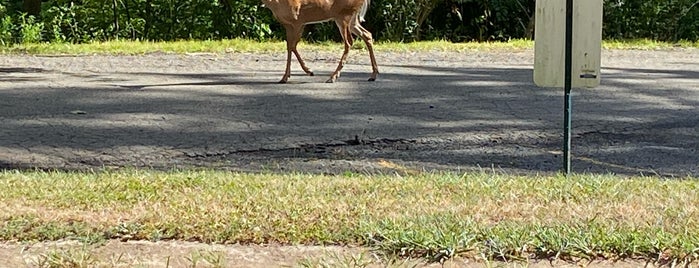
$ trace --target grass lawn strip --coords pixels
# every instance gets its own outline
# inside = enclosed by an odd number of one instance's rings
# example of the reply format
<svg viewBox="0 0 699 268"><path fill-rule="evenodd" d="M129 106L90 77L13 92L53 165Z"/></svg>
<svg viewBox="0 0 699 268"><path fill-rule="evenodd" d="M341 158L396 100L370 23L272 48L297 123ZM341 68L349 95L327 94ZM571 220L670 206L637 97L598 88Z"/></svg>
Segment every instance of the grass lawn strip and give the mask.
<svg viewBox="0 0 699 268"><path fill-rule="evenodd" d="M0 240L45 241L70 239L96 243L110 239L133 240L181 240L211 243L338 245L369 246L389 256L427 258L436 262L459 256L499 260L516 260L537 258L580 259L640 258L665 263L695 261L699 255L699 181L692 178L670 180L648 177L624 178L612 176L578 175L570 179L559 176L513 176L504 174L472 173L463 174L435 173L406 176L385 175L373 176L349 173L339 176L296 174L251 174L220 171L180 171L122 170L90 173L78 172L7 171L0 172L0 202L6 205L0 208Z"/></svg>
<svg viewBox="0 0 699 268"><path fill-rule="evenodd" d="M165 42L137 41L116 41L96 42L80 44L58 43L20 44L9 46L0 46L0 53L23 53L41 55L86 55L99 54L132 55L155 53L232 53L240 52L255 53L283 52L286 48L285 42L280 40L264 42L244 39L231 39L229 40L216 40L202 41L188 40ZM507 42L474 42L454 43L446 41L427 41L407 43L393 42L376 42L375 51L396 52L409 52L448 51L456 52L473 51L505 51L529 49L534 48L534 41L528 40L511 40ZM637 40L607 40L603 42L603 49L630 49L641 50L684 49L699 48L699 42L682 41L674 43L661 42L644 39ZM327 51L337 51L341 49L339 43L327 42L305 43L300 44L300 50ZM364 49L363 42L355 42L354 49Z"/></svg>

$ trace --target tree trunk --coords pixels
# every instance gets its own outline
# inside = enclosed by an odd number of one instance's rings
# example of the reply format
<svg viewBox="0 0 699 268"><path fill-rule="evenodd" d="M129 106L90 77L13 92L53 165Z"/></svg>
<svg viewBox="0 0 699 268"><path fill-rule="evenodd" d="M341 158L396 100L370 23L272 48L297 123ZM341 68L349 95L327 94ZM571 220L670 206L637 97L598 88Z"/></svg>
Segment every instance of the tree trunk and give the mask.
<svg viewBox="0 0 699 268"><path fill-rule="evenodd" d="M536 12L532 12L532 14L529 19L529 21L525 30L525 38L529 39L530 40L534 40L535 38L534 34L535 32L535 20L536 20L535 16Z"/></svg>
<svg viewBox="0 0 699 268"><path fill-rule="evenodd" d="M41 11L41 0L24 0L23 3L23 9L27 14L32 15L36 17L40 15Z"/></svg>
<svg viewBox="0 0 699 268"><path fill-rule="evenodd" d="M118 8L118 4L117 0L113 0L113 10L114 36L113 36L117 41L118 39L118 35L120 30L119 27L119 19Z"/></svg>

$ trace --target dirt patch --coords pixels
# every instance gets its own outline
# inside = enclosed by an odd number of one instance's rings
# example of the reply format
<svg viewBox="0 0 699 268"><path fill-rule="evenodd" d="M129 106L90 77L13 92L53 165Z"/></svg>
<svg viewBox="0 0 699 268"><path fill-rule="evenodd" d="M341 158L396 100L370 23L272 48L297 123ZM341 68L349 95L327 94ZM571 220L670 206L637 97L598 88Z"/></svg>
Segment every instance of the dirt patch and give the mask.
<svg viewBox="0 0 699 268"><path fill-rule="evenodd" d="M227 267L494 267L578 267L582 266L593 267L655 267L652 263L636 260L616 261L583 261L576 263L557 261L535 260L527 262L492 262L469 259L452 259L442 263L429 263L424 260L387 259L379 256L366 248L327 246L238 245L215 245L177 241L150 242L146 241L121 241L114 240L98 245L84 245L75 241L47 242L29 244L25 243L0 243L1 267L53 267Z"/></svg>
<svg viewBox="0 0 699 268"><path fill-rule="evenodd" d="M173 241L159 242L135 241L122 242L114 240L100 245L83 245L76 241L47 242L31 244L0 244L0 257L3 261L3 267L41 266L41 264L77 264L87 267L105 266L112 267L262 267L294 266L306 260L326 255L343 257L361 253L366 250L355 248L308 246L297 246L225 245L212 245L190 242Z"/></svg>

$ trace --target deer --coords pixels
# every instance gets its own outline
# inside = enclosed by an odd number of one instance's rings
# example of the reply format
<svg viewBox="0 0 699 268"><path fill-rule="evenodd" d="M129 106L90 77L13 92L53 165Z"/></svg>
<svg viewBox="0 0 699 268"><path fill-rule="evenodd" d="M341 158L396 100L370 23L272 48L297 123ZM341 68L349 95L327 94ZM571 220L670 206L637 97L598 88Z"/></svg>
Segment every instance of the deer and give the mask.
<svg viewBox="0 0 699 268"><path fill-rule="evenodd" d="M279 83L286 83L291 75L292 52L294 54L304 72L311 77L315 74L307 67L296 47L302 36L304 25L330 21L334 21L339 29L344 45L344 50L337 67L326 82L333 83L338 79L354 40L352 34L359 36L364 42L369 53L372 67L372 73L368 81L375 81L379 72L373 49L373 35L361 25L371 0L261 0L264 5L272 11L273 15L283 26L286 32L287 58L285 73Z"/></svg>

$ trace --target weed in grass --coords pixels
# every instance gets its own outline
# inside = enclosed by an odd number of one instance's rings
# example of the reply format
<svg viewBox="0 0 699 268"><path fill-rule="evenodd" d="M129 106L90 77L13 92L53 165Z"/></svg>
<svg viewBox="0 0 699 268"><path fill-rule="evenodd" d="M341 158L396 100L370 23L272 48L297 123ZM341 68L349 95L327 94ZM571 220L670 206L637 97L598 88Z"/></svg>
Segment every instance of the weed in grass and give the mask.
<svg viewBox="0 0 699 268"><path fill-rule="evenodd" d="M96 231L91 227L84 223L76 222L51 221L51 219L44 219L37 215L28 215L6 216L0 216L3 221L0 224L0 239L5 240L21 240L25 241L30 240L53 241L61 239L74 239L91 244L95 244L104 242L104 236L98 231Z"/></svg>
<svg viewBox="0 0 699 268"><path fill-rule="evenodd" d="M190 253L190 255L184 258L189 262L188 266L193 268L200 267L200 265L204 265L208 267L221 268L226 266L226 261L224 253L217 251L200 250L195 252Z"/></svg>
<svg viewBox="0 0 699 268"><path fill-rule="evenodd" d="M380 263L376 258L369 257L367 253L347 254L343 254L335 252L328 252L321 257L311 258L304 258L298 262L298 266L307 268L314 267L326 268L337 267L348 267L355 268L368 267L373 265L375 266Z"/></svg>
<svg viewBox="0 0 699 268"><path fill-rule="evenodd" d="M475 249L478 242L476 234L469 231L476 227L468 219L459 220L453 215L443 215L439 217L432 217L420 216L413 218L396 221L389 220L383 221L377 226L365 227L370 230L374 229L375 233L369 233L368 240L371 246L375 247L391 256L418 258L425 258L432 262L441 262L454 256L467 254Z"/></svg>
<svg viewBox="0 0 699 268"><path fill-rule="evenodd" d="M118 266L123 265L127 262L124 261L125 253L123 252L116 255L114 255L110 256L109 261L109 265L112 267L120 267Z"/></svg>
<svg viewBox="0 0 699 268"><path fill-rule="evenodd" d="M59 249L55 250L51 250L46 253L40 254L33 263L34 266L44 268L61 268L65 267L84 268L89 267L95 263L92 254L87 249L84 248L80 249L71 249L65 250Z"/></svg>
<svg viewBox="0 0 699 268"><path fill-rule="evenodd" d="M110 239L119 239L123 241L137 239L141 238L140 234L143 230L143 226L138 223L129 223L123 222L119 224L107 233Z"/></svg>

